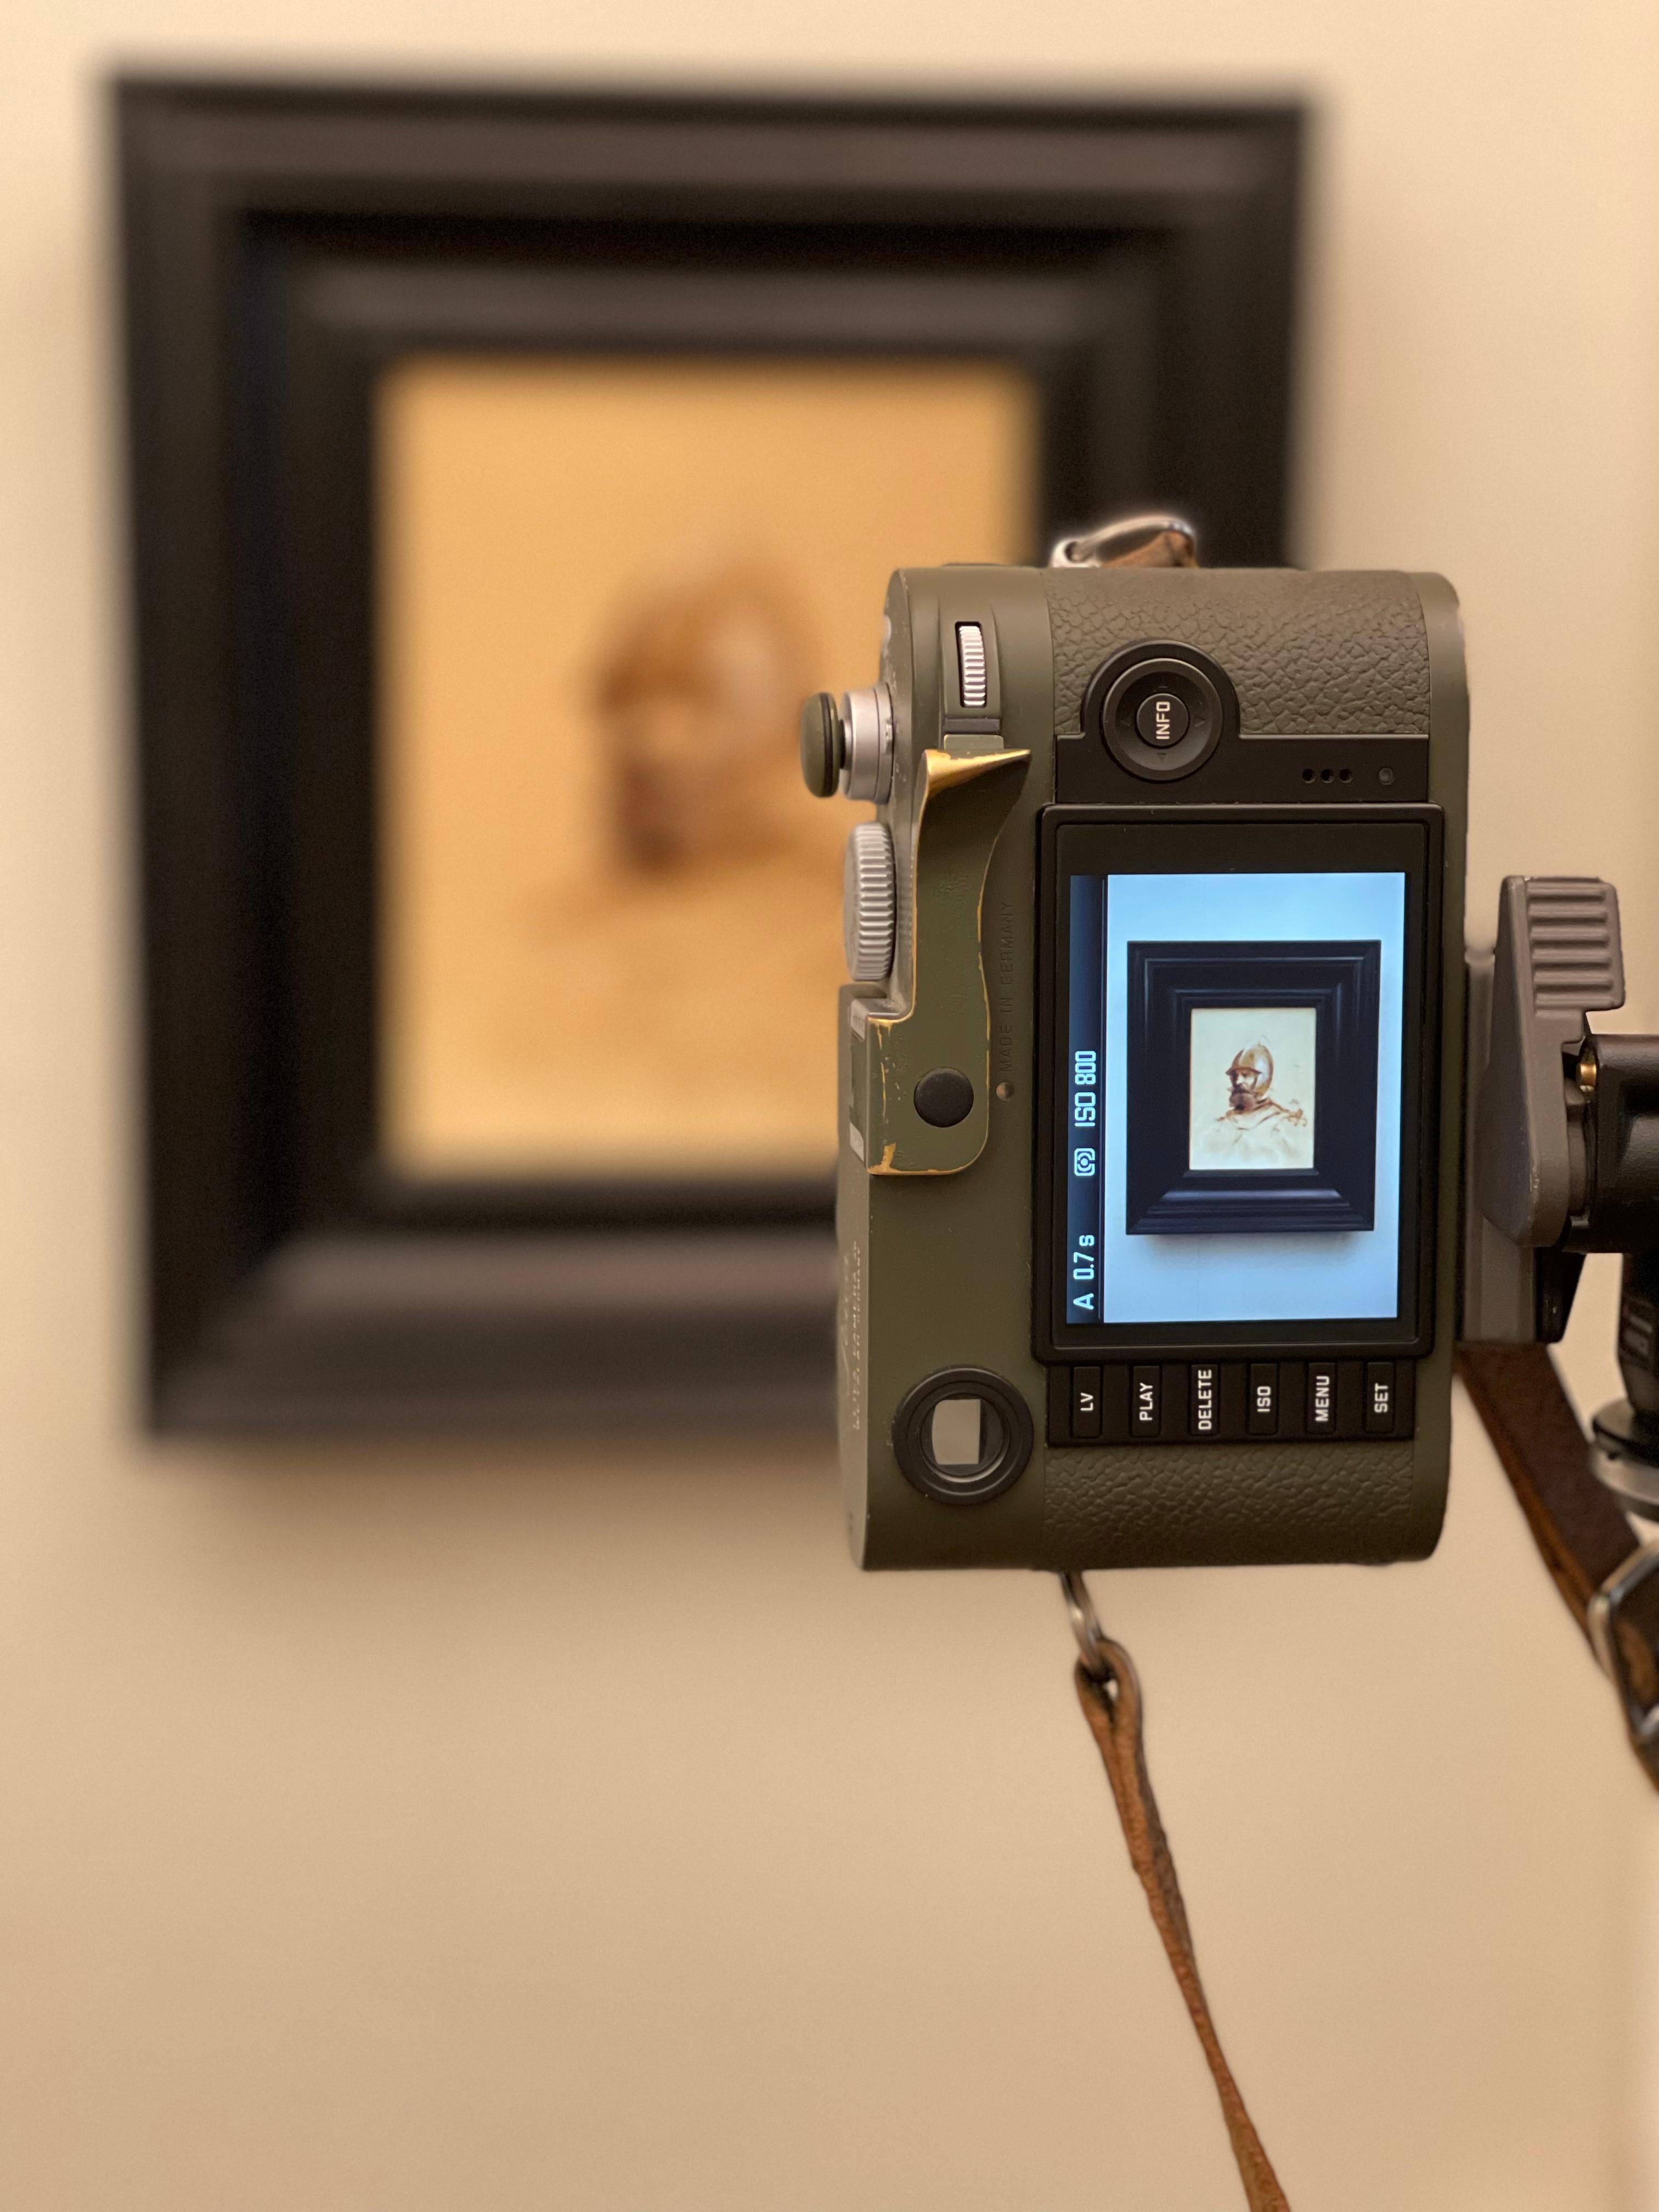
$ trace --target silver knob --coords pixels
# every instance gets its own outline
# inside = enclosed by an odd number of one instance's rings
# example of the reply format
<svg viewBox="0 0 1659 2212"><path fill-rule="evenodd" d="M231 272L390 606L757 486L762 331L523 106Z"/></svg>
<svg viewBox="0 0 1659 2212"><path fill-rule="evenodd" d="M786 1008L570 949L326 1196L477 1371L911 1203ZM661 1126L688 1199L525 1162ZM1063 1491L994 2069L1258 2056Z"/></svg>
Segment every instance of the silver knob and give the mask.
<svg viewBox="0 0 1659 2212"><path fill-rule="evenodd" d="M858 823L848 836L844 861L843 910L844 944L848 972L855 982L875 982L887 979L893 967L896 907L895 862L891 835L884 824L872 822Z"/></svg>
<svg viewBox="0 0 1659 2212"><path fill-rule="evenodd" d="M843 694L841 710L844 732L844 752L840 784L842 795L854 799L884 804L891 793L895 722L890 694L884 684Z"/></svg>

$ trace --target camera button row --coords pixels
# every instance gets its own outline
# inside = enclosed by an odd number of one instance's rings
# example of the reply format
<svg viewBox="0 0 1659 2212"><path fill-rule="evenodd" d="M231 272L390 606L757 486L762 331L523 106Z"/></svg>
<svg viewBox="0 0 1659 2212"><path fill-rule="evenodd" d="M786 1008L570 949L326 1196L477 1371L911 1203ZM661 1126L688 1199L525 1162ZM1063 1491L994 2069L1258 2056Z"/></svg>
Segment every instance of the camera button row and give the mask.
<svg viewBox="0 0 1659 2212"><path fill-rule="evenodd" d="M1164 1413L1163 1371L1156 1365L1146 1364L1126 1370L1121 1368L1079 1367L1070 1370L1069 1437L1077 1441L1123 1441L1125 1435L1143 1441L1157 1438L1162 1432Z"/></svg>
<svg viewBox="0 0 1659 2212"><path fill-rule="evenodd" d="M1272 1439L1328 1441L1408 1437L1413 1431L1414 1370L1411 1364L1386 1360L1331 1359L1279 1363L1216 1360L1176 1364L1115 1363L1051 1370L1049 1441L1054 1443L1220 1442Z"/></svg>

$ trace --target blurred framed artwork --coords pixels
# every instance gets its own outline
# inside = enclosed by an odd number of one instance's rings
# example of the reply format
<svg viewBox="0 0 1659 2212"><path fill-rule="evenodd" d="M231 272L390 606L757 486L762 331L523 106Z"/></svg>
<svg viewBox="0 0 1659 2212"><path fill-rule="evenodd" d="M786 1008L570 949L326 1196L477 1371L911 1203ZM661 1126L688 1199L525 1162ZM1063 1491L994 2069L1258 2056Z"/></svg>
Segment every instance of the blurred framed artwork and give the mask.
<svg viewBox="0 0 1659 2212"><path fill-rule="evenodd" d="M386 1164L406 1176L825 1177L834 1161L835 1025L824 1018L842 980L841 852L855 808L814 802L799 779L796 727L802 697L867 673L894 544L916 546L918 560L1022 558L1033 539L1036 393L1017 368L990 363L502 359L416 355L386 374L377 414L380 546L381 1143Z"/></svg>
<svg viewBox="0 0 1659 2212"><path fill-rule="evenodd" d="M793 763L799 700L869 679L887 574L899 563L1036 558L1065 530L1131 503L1190 509L1216 562L1282 560L1300 117L1287 106L865 102L128 79L117 88L144 908L150 1419L167 1429L795 1425L829 1418L833 1268L830 1216L841 844L856 810L808 799Z"/></svg>

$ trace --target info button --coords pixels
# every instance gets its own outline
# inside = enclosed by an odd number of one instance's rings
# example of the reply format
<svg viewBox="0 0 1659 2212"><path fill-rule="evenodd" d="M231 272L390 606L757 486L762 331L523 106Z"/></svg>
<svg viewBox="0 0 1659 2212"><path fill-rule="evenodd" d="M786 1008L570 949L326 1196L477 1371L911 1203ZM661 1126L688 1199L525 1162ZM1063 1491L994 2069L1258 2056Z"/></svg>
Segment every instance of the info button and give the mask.
<svg viewBox="0 0 1659 2212"><path fill-rule="evenodd" d="M1136 730L1143 741L1161 750L1173 746L1187 735L1190 724L1190 714L1183 700L1171 690L1159 690L1150 694L1139 707L1134 716Z"/></svg>

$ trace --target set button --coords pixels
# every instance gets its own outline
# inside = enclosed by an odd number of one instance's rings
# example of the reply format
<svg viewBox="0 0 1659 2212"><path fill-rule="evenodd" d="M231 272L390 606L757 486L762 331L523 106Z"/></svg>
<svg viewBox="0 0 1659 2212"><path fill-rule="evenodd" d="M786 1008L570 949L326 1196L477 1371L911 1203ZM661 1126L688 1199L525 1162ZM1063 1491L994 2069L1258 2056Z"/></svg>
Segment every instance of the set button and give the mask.
<svg viewBox="0 0 1659 2212"><path fill-rule="evenodd" d="M1364 1417L1364 1425L1367 1434L1390 1435L1395 1431L1396 1383L1395 1363L1375 1360L1366 1364Z"/></svg>

